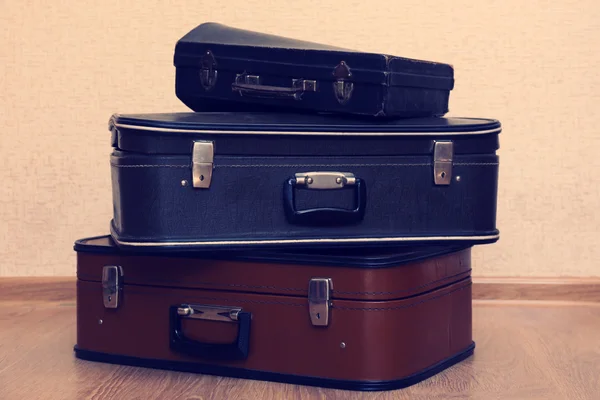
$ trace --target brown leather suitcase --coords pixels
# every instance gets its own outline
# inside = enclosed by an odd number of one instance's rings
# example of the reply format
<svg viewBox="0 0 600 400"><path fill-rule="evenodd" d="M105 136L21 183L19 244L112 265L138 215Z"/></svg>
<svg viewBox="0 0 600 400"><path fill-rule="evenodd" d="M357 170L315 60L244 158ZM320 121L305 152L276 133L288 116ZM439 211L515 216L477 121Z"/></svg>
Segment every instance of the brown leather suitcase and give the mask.
<svg viewBox="0 0 600 400"><path fill-rule="evenodd" d="M77 330L76 357L87 360L226 376L356 390L385 390L402 388L424 380L473 354L471 311L471 247L411 247L373 250L365 249L282 251L267 253L131 253L116 247L109 236L77 240Z"/></svg>

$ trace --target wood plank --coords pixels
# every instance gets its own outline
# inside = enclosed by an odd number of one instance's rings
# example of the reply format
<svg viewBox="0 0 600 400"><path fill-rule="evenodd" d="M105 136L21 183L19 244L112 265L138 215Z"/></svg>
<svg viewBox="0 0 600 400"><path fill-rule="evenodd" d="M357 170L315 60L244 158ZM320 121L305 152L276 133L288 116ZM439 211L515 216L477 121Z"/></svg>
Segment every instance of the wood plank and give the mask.
<svg viewBox="0 0 600 400"><path fill-rule="evenodd" d="M47 301L54 301L58 302L67 301L75 301L76 297L76 277L0 277L0 301L28 301L32 302Z"/></svg>
<svg viewBox="0 0 600 400"><path fill-rule="evenodd" d="M403 390L372 393L356 392L164 371L89 362L75 359L71 350L76 341L75 306L56 303L11 302L0 302L0 400L39 399L213 399L232 398L255 399L448 399L477 398L562 399L596 399L600 389L600 342L597 335L600 330L600 307L571 306L553 307L524 304L508 307L502 306L502 302L476 302L474 306L474 336L477 346L473 357L421 383Z"/></svg>

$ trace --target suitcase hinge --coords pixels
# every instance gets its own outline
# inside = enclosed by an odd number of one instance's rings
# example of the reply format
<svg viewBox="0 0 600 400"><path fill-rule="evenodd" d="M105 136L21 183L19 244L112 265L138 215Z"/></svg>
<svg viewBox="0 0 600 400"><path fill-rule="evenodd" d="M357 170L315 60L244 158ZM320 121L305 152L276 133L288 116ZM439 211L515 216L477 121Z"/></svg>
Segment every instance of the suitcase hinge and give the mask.
<svg viewBox="0 0 600 400"><path fill-rule="evenodd" d="M436 185L449 185L452 177L453 155L453 141L434 141L434 181Z"/></svg>
<svg viewBox="0 0 600 400"><path fill-rule="evenodd" d="M217 79L216 61L212 53L209 49L202 58L201 63L202 67L200 75L201 84L206 91L211 90L215 86Z"/></svg>
<svg viewBox="0 0 600 400"><path fill-rule="evenodd" d="M209 188L211 183L213 166L214 150L213 142L209 141L196 141L193 143L192 166L192 180L194 188Z"/></svg>
<svg viewBox="0 0 600 400"><path fill-rule="evenodd" d="M328 326L329 322L329 311L331 306L330 297L333 286L332 280L329 278L312 278L309 283L308 294L309 310L311 321L313 326Z"/></svg>
<svg viewBox="0 0 600 400"><path fill-rule="evenodd" d="M103 302L105 308L118 308L120 301L121 289L122 291L123 271L121 266L104 266L102 273L102 280Z"/></svg>
<svg viewBox="0 0 600 400"><path fill-rule="evenodd" d="M333 74L336 79L333 84L334 93L336 98L339 103L343 105L347 103L352 96L353 88L353 83L346 80L352 76L349 68L343 60L341 63L337 65L334 69Z"/></svg>

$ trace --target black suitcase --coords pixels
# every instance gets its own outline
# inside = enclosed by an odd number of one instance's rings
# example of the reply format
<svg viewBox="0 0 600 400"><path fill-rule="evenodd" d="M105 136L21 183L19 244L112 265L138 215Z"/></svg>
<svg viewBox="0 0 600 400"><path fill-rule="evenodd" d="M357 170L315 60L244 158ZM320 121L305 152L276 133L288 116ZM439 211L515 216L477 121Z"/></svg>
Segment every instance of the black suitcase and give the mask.
<svg viewBox="0 0 600 400"><path fill-rule="evenodd" d="M114 211L111 234L119 246L189 249L300 246L338 246L468 242L476 244L495 242L499 235L496 225L496 206L499 161L496 153L501 125L497 120L461 118L423 118L374 121L299 114L245 113L181 113L175 114L115 115L110 120L114 148L111 158Z"/></svg>
<svg viewBox="0 0 600 400"><path fill-rule="evenodd" d="M449 93L454 87L453 67L447 64L417 60L383 54L367 53L237 29L214 23L206 23L195 28L178 41L175 48L174 63L176 70L176 96L193 111L264 111L266 106L275 110L291 110L311 112L339 113L383 117L410 117L441 116L448 112Z"/></svg>

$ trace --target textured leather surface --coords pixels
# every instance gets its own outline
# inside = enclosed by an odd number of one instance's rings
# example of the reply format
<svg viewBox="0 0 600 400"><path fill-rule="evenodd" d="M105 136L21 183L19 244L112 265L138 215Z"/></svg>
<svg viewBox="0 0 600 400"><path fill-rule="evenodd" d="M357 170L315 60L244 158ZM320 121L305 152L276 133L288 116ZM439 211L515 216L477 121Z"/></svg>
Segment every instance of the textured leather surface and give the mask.
<svg viewBox="0 0 600 400"><path fill-rule="evenodd" d="M242 46L265 47L269 48L276 47L283 47L292 49L305 50L309 49L333 51L355 51L347 49L312 42L302 41L284 37L246 30L228 26L220 23L209 22L201 24L190 31L180 39L180 43L196 43L201 42L209 44L227 45L234 46Z"/></svg>
<svg viewBox="0 0 600 400"><path fill-rule="evenodd" d="M454 85L453 69L450 65L387 55L354 51L232 28L220 24L208 23L195 28L178 41L175 48L174 61L176 68L176 93L179 99L195 111L206 111L208 106L212 109L242 109L258 105L308 110L382 116L444 115L448 110L448 96ZM317 91L303 93L301 98L287 100L242 96L231 89L237 74L247 73L261 76L261 85L284 87L290 87L294 78L317 80ZM332 83L336 80L332 71L343 61L350 69L348 80L355 84L350 100L341 105L336 99ZM215 85L208 90L204 89L200 80L202 63L201 58L209 52L214 56L213 69L217 71ZM402 90L386 90L391 86L404 88ZM222 103L215 103L207 100L218 100Z"/></svg>
<svg viewBox="0 0 600 400"><path fill-rule="evenodd" d="M176 71L175 84L176 97L194 112L209 111L215 112L226 111L242 112L247 111L265 111L284 112L292 109L307 112L319 112L378 117L393 117L408 118L445 115L449 110L450 89L413 88L400 86L387 87L381 83L373 84L358 82L354 83L352 97L342 105L337 101L332 82L323 80L319 81L316 74L294 74L290 73L286 76L266 75L261 72L262 85L285 87L291 87L293 79L301 75L305 79L317 80L319 90L315 92L304 92L300 100L276 98L241 96L230 87L238 74L243 73L246 69L243 64L236 71L219 71L219 76L214 87L209 91L204 91L200 80L201 72L200 68L178 67Z"/></svg>
<svg viewBox="0 0 600 400"><path fill-rule="evenodd" d="M285 63L287 68L305 68L313 66L324 67L329 71L330 81L332 69L342 61L346 61L353 72L386 72L390 75L402 75L403 72L412 74L415 81L422 77L430 76L440 78L437 84L450 90L453 82L453 67L445 63L413 59L391 55L353 50L319 43L304 41L258 32L240 29L216 23L204 23L191 30L178 41L175 48L174 61L175 66L199 66L198 62L209 48L217 62L217 67L232 58L240 65L244 62L260 61L263 68L268 68L269 63ZM278 74L286 74L285 69ZM356 76L351 76L350 80L354 80Z"/></svg>
<svg viewBox="0 0 600 400"><path fill-rule="evenodd" d="M110 121L112 143L115 148L136 153L153 154L190 154L194 140L216 141L215 155L249 155L280 156L287 155L314 156L404 155L432 154L435 140L453 140L455 154L477 154L494 153L499 147L500 122L492 119L472 118L419 118L388 120L377 122L360 118L336 118L331 116L265 113L177 113L114 115ZM474 132L491 132L495 130L499 132L484 134L468 134ZM240 132L240 134L228 134L224 132Z"/></svg>
<svg viewBox="0 0 600 400"><path fill-rule="evenodd" d="M265 260L244 261L195 257L175 257L163 254L151 256L144 255L104 254L100 252L78 252L78 264L77 277L82 280L100 282L102 275L102 268L106 265L117 265L126 266L124 280L126 284L153 286L162 286L270 294L302 296L306 297L308 293L308 283L311 278L320 276L332 278L334 284L332 298L337 299L362 300L386 300L404 298L421 294L470 276L471 268L471 249L467 248L450 254L435 256L404 264L400 263L382 268L367 268L339 266L324 266L307 262L297 263L290 261L284 263Z"/></svg>
<svg viewBox="0 0 600 400"><path fill-rule="evenodd" d="M250 157L216 156L211 185L209 189L195 189L191 185L181 186L182 179L191 182L190 156L149 156L116 152L111 157L114 210L113 228L116 238L123 241L200 241L288 239L355 238L447 236L479 236L496 234L496 212L498 169L498 158L494 155L455 156L452 177L461 176L460 181L453 180L449 186L434 186L431 156L339 157L318 158L302 157ZM330 171L351 172L365 181L367 197L364 220L355 225L315 227L289 224L285 215L283 192L285 182L297 172ZM303 207L351 207L348 196L339 191L305 190L303 194Z"/></svg>
<svg viewBox="0 0 600 400"><path fill-rule="evenodd" d="M78 273L82 274L91 269L97 271L104 262L118 262L124 268L125 284L118 309L104 309L101 282L77 279L77 347L83 350L161 360L175 360L233 366L255 370L337 379L364 380L393 380L411 375L465 350L472 344L471 281L469 276L461 275L450 282L429 281L433 286L419 291L412 297L398 296L395 300L378 301L333 299L330 311L330 324L326 327L315 327L310 322L307 299L303 293L280 295L239 290L216 290L180 288L191 281L204 281L204 268L191 269L184 267L188 274L175 272L183 266L178 258L172 258L169 263L157 258L145 260L152 265L161 267L165 279L176 277L181 281L152 286L129 284L130 271L137 269L131 256L118 260L81 253L78 257ZM169 349L169 307L183 303L237 306L252 314L249 354L247 360L229 361L211 361L174 352ZM190 339L214 343L226 343L234 340L237 333L237 324L208 321L184 320L183 330ZM370 290L389 290L386 280L396 283L395 290L404 289L403 279L415 284L429 272L414 280L418 272L400 267L398 271L407 271L407 276L390 275L377 278ZM287 278L288 270L282 266L278 273L255 265L251 270L262 278L261 285L279 285L278 280ZM456 269L461 257L439 260L439 268ZM419 265L426 271L432 268L431 264L424 262ZM307 285L307 281L294 282L295 288ZM357 277L368 285L370 276ZM333 281L334 288L343 277L339 275ZM392 274L402 273L387 269ZM223 265L226 271L231 267Z"/></svg>

